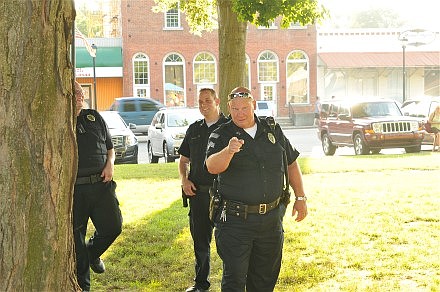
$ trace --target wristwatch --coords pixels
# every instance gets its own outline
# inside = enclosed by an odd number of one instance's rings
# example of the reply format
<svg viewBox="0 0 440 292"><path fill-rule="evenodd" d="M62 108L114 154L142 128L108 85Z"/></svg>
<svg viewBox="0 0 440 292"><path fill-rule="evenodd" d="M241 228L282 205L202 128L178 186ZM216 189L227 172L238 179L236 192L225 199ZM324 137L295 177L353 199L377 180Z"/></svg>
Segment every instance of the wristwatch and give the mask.
<svg viewBox="0 0 440 292"><path fill-rule="evenodd" d="M299 196L294 198L296 199L294 200L299 201L307 201L307 197L305 196Z"/></svg>

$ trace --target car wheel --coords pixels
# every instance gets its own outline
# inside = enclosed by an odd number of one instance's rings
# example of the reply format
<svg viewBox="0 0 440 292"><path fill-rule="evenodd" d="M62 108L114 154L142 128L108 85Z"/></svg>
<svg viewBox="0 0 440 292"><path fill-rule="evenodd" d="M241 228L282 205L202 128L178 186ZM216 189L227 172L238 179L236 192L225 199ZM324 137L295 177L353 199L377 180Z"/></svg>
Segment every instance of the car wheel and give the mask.
<svg viewBox="0 0 440 292"><path fill-rule="evenodd" d="M132 164L138 164L138 149L136 149L134 154L134 158L129 162Z"/></svg>
<svg viewBox="0 0 440 292"><path fill-rule="evenodd" d="M322 140L322 148L325 155L329 156L334 155L336 150L336 146L333 145L329 138L327 133L324 133L321 140Z"/></svg>
<svg viewBox="0 0 440 292"><path fill-rule="evenodd" d="M405 150L406 153L417 153L421 151L421 145L417 146L411 147L406 147Z"/></svg>
<svg viewBox="0 0 440 292"><path fill-rule="evenodd" d="M152 163L158 163L159 157L154 155L153 152L152 148L151 143L148 143L148 154L149 162Z"/></svg>
<svg viewBox="0 0 440 292"><path fill-rule="evenodd" d="M175 158L171 156L168 150L168 147L166 142L164 142L163 147L163 151L166 164L167 163L175 162Z"/></svg>
<svg viewBox="0 0 440 292"><path fill-rule="evenodd" d="M364 142L360 134L356 134L354 140L354 146L355 154L358 155L362 155L369 154L370 150L366 144Z"/></svg>

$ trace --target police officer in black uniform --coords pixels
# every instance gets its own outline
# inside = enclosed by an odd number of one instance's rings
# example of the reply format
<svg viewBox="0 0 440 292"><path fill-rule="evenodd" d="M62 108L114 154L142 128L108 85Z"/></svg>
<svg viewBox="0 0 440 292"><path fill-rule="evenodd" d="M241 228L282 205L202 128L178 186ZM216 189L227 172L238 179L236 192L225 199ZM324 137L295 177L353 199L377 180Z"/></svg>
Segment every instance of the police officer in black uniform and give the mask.
<svg viewBox="0 0 440 292"><path fill-rule="evenodd" d="M212 184L216 175L209 174L204 166L206 145L211 132L227 120L224 115L220 113L219 106L220 101L215 91L209 88L204 88L200 90L198 99L199 109L204 118L191 124L187 131L184 139L178 151L180 155L179 166L179 173L181 178L182 188L184 199L189 198L189 206L190 204L189 217L190 229L194 244L195 264L195 272L194 285L186 290L187 292L194 291L205 291L209 289L210 285L209 279L210 267L210 244L212 237L213 227L209 218L209 188Z"/></svg>
<svg viewBox="0 0 440 292"><path fill-rule="evenodd" d="M77 267L77 280L83 291L90 291L90 268L97 273L102 273L106 270L104 264L100 257L121 233L122 223L122 217L115 191L116 184L112 179L113 175L115 154L109 131L105 122L97 111L89 109L83 109L84 93L79 83L75 81L75 88L77 119L76 130L78 150L78 171L74 189L73 208L73 221L75 248ZM86 244L85 239L89 217L95 226L94 234Z"/></svg>
<svg viewBox="0 0 440 292"><path fill-rule="evenodd" d="M279 126L271 128L265 120L259 120L254 114L255 102L248 88L240 87L234 89L229 96L228 107L232 119L211 133L208 143L206 165L209 172L218 175L218 192L222 198L215 222L215 234L217 251L223 263L222 292L231 291L259 291L264 292L273 291L280 271L284 236L283 233L282 218L285 212L286 203L281 200L285 169L288 169L288 180L295 193L295 201L291 216L297 214L296 221L302 221L307 215L306 199L303 187L301 171L296 161L300 153L293 148ZM287 160L287 167L283 164L283 160Z"/></svg>

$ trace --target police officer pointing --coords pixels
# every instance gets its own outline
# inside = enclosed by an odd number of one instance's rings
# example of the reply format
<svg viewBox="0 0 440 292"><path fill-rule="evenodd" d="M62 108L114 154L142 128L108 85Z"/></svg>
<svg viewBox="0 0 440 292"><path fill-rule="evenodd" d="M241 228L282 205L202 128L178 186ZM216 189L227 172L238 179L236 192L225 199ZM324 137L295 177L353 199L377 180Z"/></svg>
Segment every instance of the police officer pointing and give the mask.
<svg viewBox="0 0 440 292"><path fill-rule="evenodd" d="M77 117L76 130L78 153L78 171L74 189L73 208L73 220L76 262L77 280L83 291L90 291L90 268L97 273L102 273L106 270L104 264L100 257L121 233L122 223L122 217L115 191L116 183L112 180L114 168L115 153L107 126L100 114L96 110L88 109L83 109L84 94L80 84L75 81L75 90ZM89 217L95 226L95 233L86 244L85 239Z"/></svg>
<svg viewBox="0 0 440 292"><path fill-rule="evenodd" d="M204 166L206 145L211 132L227 120L224 115L220 113L219 106L220 101L215 91L209 88L204 88L200 90L198 99L199 109L204 118L195 122L189 126L184 139L178 151L180 155L179 166L179 172L182 183L182 190L189 199L190 204L189 219L191 235L194 243L195 265L195 272L194 285L186 290L187 292L206 291L210 288L210 283L208 278L210 273L210 244L212 237L213 226L209 218L209 187L211 186L216 175L209 174Z"/></svg>
<svg viewBox="0 0 440 292"><path fill-rule="evenodd" d="M222 291L273 291L280 272L284 235L282 221L286 206L281 198L282 194L285 169L288 169L288 180L295 193L295 201L291 216L297 215L295 221L302 221L307 215L306 199L303 187L301 170L296 160L300 153L291 146L278 124L273 130L265 120L258 119L254 114L256 103L249 90L243 86L233 89L228 98L228 107L232 120L222 125L211 134L208 143L206 165L209 172L218 175L218 193L222 197L218 215L215 220L215 235L217 251L223 262ZM282 162L287 160L287 166Z"/></svg>

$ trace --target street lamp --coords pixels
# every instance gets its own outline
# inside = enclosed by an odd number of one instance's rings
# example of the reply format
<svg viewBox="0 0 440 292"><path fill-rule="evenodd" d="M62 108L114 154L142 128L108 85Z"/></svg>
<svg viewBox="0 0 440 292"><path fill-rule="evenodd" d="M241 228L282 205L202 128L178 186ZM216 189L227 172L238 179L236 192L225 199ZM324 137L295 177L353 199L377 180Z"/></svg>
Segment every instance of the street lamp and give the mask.
<svg viewBox="0 0 440 292"><path fill-rule="evenodd" d="M408 40L405 36L399 40L402 42L403 58L403 64L402 69L403 69L402 73L403 77L402 81L403 87L402 94L403 98L403 102L407 101L406 100L406 71L405 56L405 52L408 41Z"/></svg>
<svg viewBox="0 0 440 292"><path fill-rule="evenodd" d="M95 44L92 44L91 46L94 51L94 53L92 57L93 61L93 75L94 91L93 102L93 106L92 108L96 110L97 108L97 101L96 84L96 65L95 61L96 57L97 47Z"/></svg>

